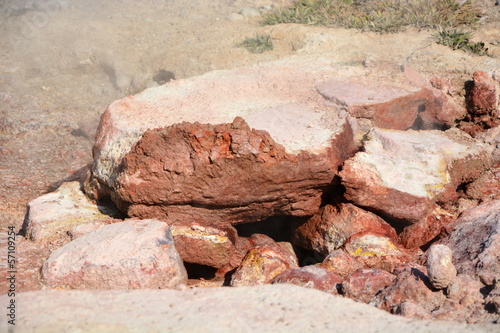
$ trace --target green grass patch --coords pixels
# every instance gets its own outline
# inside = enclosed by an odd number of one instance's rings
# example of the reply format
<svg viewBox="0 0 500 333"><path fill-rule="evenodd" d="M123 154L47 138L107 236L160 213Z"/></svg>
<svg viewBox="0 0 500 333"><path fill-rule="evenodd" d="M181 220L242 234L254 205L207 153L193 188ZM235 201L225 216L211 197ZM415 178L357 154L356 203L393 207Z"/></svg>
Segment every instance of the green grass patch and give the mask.
<svg viewBox="0 0 500 333"><path fill-rule="evenodd" d="M291 7L278 9L266 15L262 21L262 25L272 25L282 23L296 23L313 25L340 26L378 32L399 32L411 26L421 29L436 28L443 26L456 27L465 25L472 28L478 20L479 14L471 1L467 1L461 4L454 0L328 0L300 0Z"/></svg>
<svg viewBox="0 0 500 333"><path fill-rule="evenodd" d="M269 50L273 50L274 47L270 36L268 35L262 35L256 34L254 38L252 38L246 37L244 41L239 44L239 46L244 47L249 51L252 53L262 53Z"/></svg>
<svg viewBox="0 0 500 333"><path fill-rule="evenodd" d="M480 42L474 43L469 40L472 38L472 32L465 32L458 29L440 29L435 35L437 43L443 45L448 46L454 50L460 49L466 51L482 56L483 55L487 55L488 48L486 48L484 43Z"/></svg>

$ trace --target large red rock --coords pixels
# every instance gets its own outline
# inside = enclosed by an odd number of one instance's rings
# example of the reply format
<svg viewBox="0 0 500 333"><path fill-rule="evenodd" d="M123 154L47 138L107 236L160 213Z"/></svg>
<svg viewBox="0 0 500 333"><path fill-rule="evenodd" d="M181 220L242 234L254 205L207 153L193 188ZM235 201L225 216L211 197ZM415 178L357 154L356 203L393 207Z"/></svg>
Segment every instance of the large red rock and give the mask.
<svg viewBox="0 0 500 333"><path fill-rule="evenodd" d="M45 262L41 270L43 282L50 288L67 287L75 289L130 289L153 288L174 288L187 282L187 274L180 257L175 247L170 229L167 223L156 220L127 220L127 221L111 224L82 236L54 251Z"/></svg>
<svg viewBox="0 0 500 333"><path fill-rule="evenodd" d="M466 192L469 196L481 202L486 202L498 199L500 199L500 165L497 165L491 168L482 174L478 179L471 183L467 185Z"/></svg>
<svg viewBox="0 0 500 333"><path fill-rule="evenodd" d="M298 266L293 257L289 253L284 250L277 244L267 244L258 246L248 251L239 267L233 275L231 279L230 285L234 287L268 284L279 274L286 270L299 267Z"/></svg>
<svg viewBox="0 0 500 333"><path fill-rule="evenodd" d="M205 225L201 225L195 222L190 223L176 223L171 225L171 230L176 248L181 257L184 262L192 263L209 266L216 268L220 268L230 263L232 257L235 251L235 245L238 236L236 229L229 224L225 224L221 223L213 226Z"/></svg>
<svg viewBox="0 0 500 333"><path fill-rule="evenodd" d="M345 197L358 205L379 213L403 226L419 222L430 213L435 202L447 202L456 200L458 196L456 190L458 186L476 179L491 163L491 148L474 140L464 133L456 129L451 129L445 132L437 131L401 131L374 129L370 132L363 152L359 152L345 163L340 175L346 188Z"/></svg>
<svg viewBox="0 0 500 333"><path fill-rule="evenodd" d="M275 215L311 216L320 206L322 193L329 188L343 161L354 154L353 134L344 111L335 109L313 88L333 75L331 63L323 58L310 62L287 60L229 71L216 71L199 77L176 81L112 103L102 115L94 150L94 163L88 188L89 195L99 197L108 195L130 216L145 218L156 217L173 221L189 219L211 222L223 221L232 223L253 222Z"/></svg>
<svg viewBox="0 0 500 333"><path fill-rule="evenodd" d="M338 275L330 271L315 265L310 265L303 267L287 270L276 276L272 281L272 283L289 283L305 287L306 288L312 288L333 294L338 294L338 290L343 279Z"/></svg>
<svg viewBox="0 0 500 333"><path fill-rule="evenodd" d="M356 271L351 275L345 278L342 283L341 288L342 294L347 297L366 303L369 303L376 294L393 282L396 277L392 274L380 269L372 268L374 269L360 269Z"/></svg>
<svg viewBox="0 0 500 333"><path fill-rule="evenodd" d="M484 284L493 285L496 278L498 278L500 270L500 200L495 200L480 205L472 209L464 211L453 225L453 229L449 237L441 242L453 251L453 263L459 274L465 274L479 277Z"/></svg>
<svg viewBox="0 0 500 333"><path fill-rule="evenodd" d="M315 251L322 255L327 255L331 252L341 247L349 237L360 232L371 232L397 239L397 235L394 229L382 219L374 214L366 211L349 203L342 203L335 206L331 205L327 205L323 207L310 219L304 224L295 230L295 243L307 249Z"/></svg>

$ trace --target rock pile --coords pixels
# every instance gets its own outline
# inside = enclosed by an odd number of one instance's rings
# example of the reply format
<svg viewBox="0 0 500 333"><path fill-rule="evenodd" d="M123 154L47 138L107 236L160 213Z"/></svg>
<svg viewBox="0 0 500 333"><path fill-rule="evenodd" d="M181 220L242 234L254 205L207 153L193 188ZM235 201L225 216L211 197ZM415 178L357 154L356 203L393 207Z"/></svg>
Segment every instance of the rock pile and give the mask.
<svg viewBox="0 0 500 333"><path fill-rule="evenodd" d="M81 190L78 183L66 184L55 192L30 202L24 228L32 241L41 242L71 234L73 240L53 252L42 267L42 278L47 287L93 289L175 288L188 282L187 275L203 268L210 272L206 277L234 287L267 284L290 283L350 298L405 316L475 322L499 319L498 283L500 279L499 158L495 157L499 135L497 129L482 130L498 123L498 90L495 82L484 73L478 72L465 100L454 99L446 79L433 77L428 81L406 66L388 82L380 82L358 68L333 68L327 59L308 61L291 59L230 71L213 72L193 79L174 81L112 103L102 116L94 148L94 165ZM280 243L262 233L258 226L273 227L273 219L286 220ZM124 221L107 217L96 204L111 200L126 217ZM475 128L474 138L454 125L461 120L461 128ZM253 227L243 232L242 225L251 223ZM467 105L467 117L460 102Z"/></svg>

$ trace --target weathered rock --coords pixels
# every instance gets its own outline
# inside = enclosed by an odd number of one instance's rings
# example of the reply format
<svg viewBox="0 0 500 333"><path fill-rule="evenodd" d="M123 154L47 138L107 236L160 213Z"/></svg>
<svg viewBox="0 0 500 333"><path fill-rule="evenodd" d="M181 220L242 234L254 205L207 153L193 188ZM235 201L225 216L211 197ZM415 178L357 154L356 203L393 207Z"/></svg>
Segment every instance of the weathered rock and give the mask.
<svg viewBox="0 0 500 333"><path fill-rule="evenodd" d="M29 202L23 228L25 230L27 237L36 242L68 238L68 233L73 234L74 237L108 224L119 221L105 214L110 212L105 207L99 206L89 200L80 189L80 184L77 182L63 183L56 191L41 196Z"/></svg>
<svg viewBox="0 0 500 333"><path fill-rule="evenodd" d="M235 249L228 264L218 269L215 275L219 277L224 277L224 276L238 267L249 250L254 246L248 237L237 237L235 244Z"/></svg>
<svg viewBox="0 0 500 333"><path fill-rule="evenodd" d="M453 230L448 238L441 242L453 251L453 263L459 274L463 274L477 276L487 285L492 285L499 275L500 269L500 200L495 200L480 205L475 208L464 211L453 225Z"/></svg>
<svg viewBox="0 0 500 333"><path fill-rule="evenodd" d="M400 234L398 239L400 244L409 249L414 249L428 244L433 241L441 235L445 234L445 227L456 220L456 216L446 211L437 205L434 205L430 214L422 219L418 222L407 227Z"/></svg>
<svg viewBox="0 0 500 333"><path fill-rule="evenodd" d="M389 272L392 272L399 264L410 262L412 258L412 256L399 247L395 239L383 235L379 235L368 232L363 232L351 236L344 245L344 250L352 256L353 258L361 263L363 267L372 268L379 268Z"/></svg>
<svg viewBox="0 0 500 333"><path fill-rule="evenodd" d="M176 287L187 282L187 274L180 257L175 248L168 224L157 220L128 220L123 222L115 223L86 234L54 251L45 262L42 268L42 277L47 286L52 288L61 287L67 287L77 289L127 289L150 288L171 288Z"/></svg>
<svg viewBox="0 0 500 333"><path fill-rule="evenodd" d="M453 281L456 278L457 272L452 262L452 253L451 249L444 245L440 244L435 244L430 247L428 252L427 259L427 267L429 280L432 285L435 289L443 289L448 287Z"/></svg>
<svg viewBox="0 0 500 333"><path fill-rule="evenodd" d="M345 251L340 249L332 252L324 259L320 266L337 274L342 277L345 277L352 274L358 269L362 268L362 264Z"/></svg>
<svg viewBox="0 0 500 333"><path fill-rule="evenodd" d="M233 275L230 282L231 286L238 286L260 285L270 283L272 279L282 272L289 269L296 268L298 265L290 255L277 244L269 244L267 245L260 245L248 251L239 267Z"/></svg>
<svg viewBox="0 0 500 333"><path fill-rule="evenodd" d="M357 207L349 203L341 203L336 206L330 205L323 207L309 220L295 231L295 243L307 249L315 251L322 255L327 255L331 252L341 247L349 237L360 232L371 232L396 239L397 235L394 229L382 219L374 214Z"/></svg>
<svg viewBox="0 0 500 333"><path fill-rule="evenodd" d="M382 128L402 130L411 129L430 129L441 128L445 126L450 127L458 117L464 114L465 110L456 104L451 98L441 91L433 88L428 84L424 85L418 90L410 90L400 87L367 80L359 81L348 81L340 79L332 79L317 86L316 90L327 99L345 108L353 117L370 120L373 126ZM421 80L416 79L414 84L422 84Z"/></svg>
<svg viewBox="0 0 500 333"><path fill-rule="evenodd" d="M442 293L435 293L429 288L432 288L424 267L414 264L406 264L399 267L395 270L396 279L376 296L371 303L377 307L391 312L396 311L398 306L405 302L409 301L424 309L421 315L425 317L425 313L430 313L430 309L434 309L444 303L445 297Z"/></svg>
<svg viewBox="0 0 500 333"><path fill-rule="evenodd" d="M138 95L125 98L111 104L102 116L95 145L91 196L111 196L129 216L169 218L169 221L204 219L208 222L226 221L231 223L252 222L274 215L310 216L319 208L322 194L330 185L343 161L354 153L353 134L342 110L336 110L312 88L332 74L330 62L326 58L306 63L295 60L285 60L237 70L212 72L199 77L171 82L164 86L149 89ZM221 94L232 98L220 98Z"/></svg>
<svg viewBox="0 0 500 333"><path fill-rule="evenodd" d="M486 202L498 199L500 198L500 166L496 166L491 168L482 174L478 179L471 183L467 185L466 193L471 197L481 202Z"/></svg>
<svg viewBox="0 0 500 333"><path fill-rule="evenodd" d="M307 288L312 288L333 294L338 294L338 289L343 280L340 276L330 271L315 265L311 265L303 267L287 270L276 276L272 281L272 283L289 283L301 286Z"/></svg>
<svg viewBox="0 0 500 333"><path fill-rule="evenodd" d="M497 90L496 83L488 74L481 71L475 71L473 79L473 85L469 93L466 97L468 109L468 112L474 115L486 115L497 116L498 96L499 92Z"/></svg>
<svg viewBox="0 0 500 333"><path fill-rule="evenodd" d="M494 283L493 288L485 299L486 304L492 309L495 313L500 314L500 279L497 278Z"/></svg>
<svg viewBox="0 0 500 333"><path fill-rule="evenodd" d="M368 208L405 225L416 223L429 215L435 201L444 202L457 200L457 185L474 180L490 165L491 153L489 146L479 143L457 129L451 129L445 132L435 131L400 131L373 129L369 134L369 138L365 145L365 151L358 153L345 163L340 175L346 188L346 198L359 206Z"/></svg>
<svg viewBox="0 0 500 333"><path fill-rule="evenodd" d="M425 309L411 301L405 301L400 304L394 308L394 313L405 317L423 319L432 319L432 317L429 312L425 310Z"/></svg>
<svg viewBox="0 0 500 333"><path fill-rule="evenodd" d="M381 269L359 269L343 280L341 287L342 294L345 296L368 304L376 294L393 282L396 277L393 275Z"/></svg>
<svg viewBox="0 0 500 333"><path fill-rule="evenodd" d="M498 126L500 123L498 108L498 93L499 91L494 80L487 74L480 71L474 72L474 78L470 85L466 85L466 98L468 114L460 124L461 128L472 136L476 136L479 133L483 132L488 129Z"/></svg>
<svg viewBox="0 0 500 333"><path fill-rule="evenodd" d="M230 263L230 261L235 251L235 244L238 236L236 229L229 224L220 223L212 226L194 222L190 223L175 223L170 226L176 248L183 261L197 264L210 266L216 268L220 268Z"/></svg>

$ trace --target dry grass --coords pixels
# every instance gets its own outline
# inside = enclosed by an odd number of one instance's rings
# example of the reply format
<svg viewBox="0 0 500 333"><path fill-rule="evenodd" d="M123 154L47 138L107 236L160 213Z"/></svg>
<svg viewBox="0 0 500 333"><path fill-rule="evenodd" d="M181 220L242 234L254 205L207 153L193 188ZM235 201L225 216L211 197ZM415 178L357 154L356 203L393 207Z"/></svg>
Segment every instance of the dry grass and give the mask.
<svg viewBox="0 0 500 333"><path fill-rule="evenodd" d="M478 13L471 1L467 1L461 4L454 0L321 0L299 0L295 5L289 8L278 9L264 17L262 24L267 25L282 23L295 23L331 26L340 26L378 32L398 32L410 27L422 29L445 27L474 26L478 19Z"/></svg>

